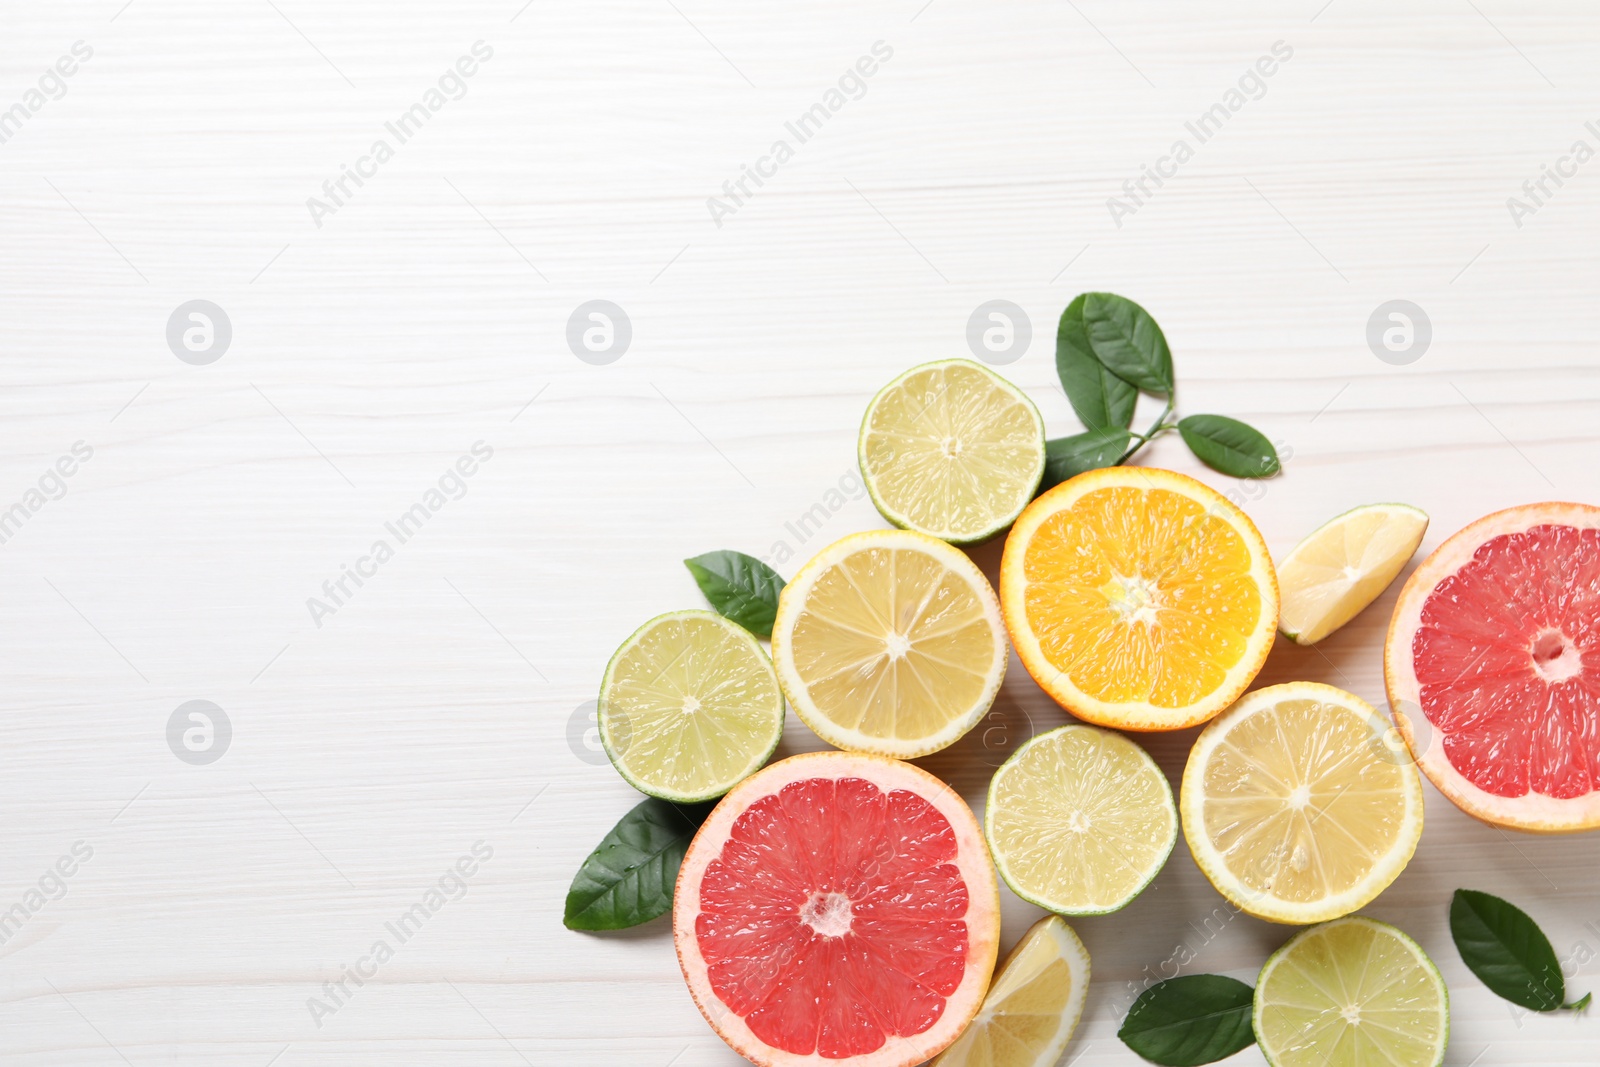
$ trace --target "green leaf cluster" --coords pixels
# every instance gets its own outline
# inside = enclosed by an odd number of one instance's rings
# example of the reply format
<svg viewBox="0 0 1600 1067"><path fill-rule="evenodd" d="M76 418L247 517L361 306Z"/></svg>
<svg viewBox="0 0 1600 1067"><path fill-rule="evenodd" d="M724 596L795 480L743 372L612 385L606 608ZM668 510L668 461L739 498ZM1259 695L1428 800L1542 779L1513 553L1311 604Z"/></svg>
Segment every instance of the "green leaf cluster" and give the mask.
<svg viewBox="0 0 1600 1067"><path fill-rule="evenodd" d="M1241 421L1218 415L1195 415L1173 422L1176 386L1171 349L1158 323L1143 307L1125 297L1110 293L1083 293L1066 307L1058 324L1056 362L1061 385L1086 431L1048 442L1044 489L1089 470L1123 463L1156 437L1175 429L1198 459L1223 473L1242 478L1267 478L1281 468L1274 445L1262 434ZM1164 409L1150 429L1142 434L1129 429L1140 392L1166 399Z"/></svg>

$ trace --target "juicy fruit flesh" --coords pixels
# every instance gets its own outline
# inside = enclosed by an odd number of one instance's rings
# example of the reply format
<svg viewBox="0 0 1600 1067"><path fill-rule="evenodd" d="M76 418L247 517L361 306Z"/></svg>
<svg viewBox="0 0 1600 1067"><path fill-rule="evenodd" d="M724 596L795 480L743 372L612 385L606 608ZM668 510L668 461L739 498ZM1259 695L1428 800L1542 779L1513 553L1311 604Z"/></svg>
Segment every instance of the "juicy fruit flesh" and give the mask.
<svg viewBox="0 0 1600 1067"><path fill-rule="evenodd" d="M948 819L927 800L908 790L883 790L867 780L814 778L797 781L754 802L735 820L721 854L706 867L694 931L714 994L767 1045L793 1054L838 1059L870 1053L897 1039L914 1038L934 1025L962 981L967 963L969 890L956 864L957 839Z"/></svg>
<svg viewBox="0 0 1600 1067"><path fill-rule="evenodd" d="M1427 526L1426 517L1411 509L1373 506L1339 517L1322 528L1296 549L1279 570L1281 597L1281 628L1304 644L1311 644L1344 625L1375 600L1392 583L1415 551Z"/></svg>
<svg viewBox="0 0 1600 1067"><path fill-rule="evenodd" d="M1213 750L1206 765L1202 784L1204 831L1230 872L1247 890L1297 904L1311 904L1352 889L1371 872L1375 860L1388 854L1400 838L1405 820L1405 767L1396 762L1371 724L1351 710L1309 699L1290 699L1266 707L1235 725Z"/></svg>
<svg viewBox="0 0 1600 1067"><path fill-rule="evenodd" d="M1439 985L1430 965L1405 940L1380 926L1359 922L1341 922L1314 929L1303 936L1262 982L1258 1037L1280 1067L1362 1067L1373 1064L1392 1064L1398 1067L1431 1067L1438 1062L1447 1018Z"/></svg>
<svg viewBox="0 0 1600 1067"><path fill-rule="evenodd" d="M980 1012L962 1036L933 1065L959 1064L963 1067L992 1067L1036 1064L1062 1031L1063 1015L1078 994L1071 966L1061 954L1060 944L1043 926L1060 919L1046 919L1029 930L1013 951L993 983Z"/></svg>
<svg viewBox="0 0 1600 1067"><path fill-rule="evenodd" d="M980 368L957 364L930 368L907 376L873 407L863 434L863 462L879 497L916 529L974 536L1011 519L1027 502L1037 481L1042 440L1035 414L1020 400L998 385Z"/></svg>
<svg viewBox="0 0 1600 1067"><path fill-rule="evenodd" d="M1440 582L1426 599L1412 649L1423 714L1443 736L1443 752L1456 771L1483 791L1502 797L1522 797L1531 792L1557 799L1579 798L1600 788L1600 530L1546 524L1487 540L1460 570Z"/></svg>
<svg viewBox="0 0 1600 1067"><path fill-rule="evenodd" d="M1072 507L1046 519L1032 536L1023 561L1027 619L1046 660L1085 694L1108 703L1145 703L1164 708L1185 708L1215 693L1244 656L1261 618L1262 590L1253 575L1251 553L1239 532L1188 496L1168 490L1120 487L1086 492Z"/></svg>
<svg viewBox="0 0 1600 1067"><path fill-rule="evenodd" d="M702 783L733 784L764 758L773 743L774 723L782 698L771 671L754 646L713 618L668 618L644 633L619 658L606 693L607 728L616 758L628 771L651 786L689 792Z"/></svg>
<svg viewBox="0 0 1600 1067"><path fill-rule="evenodd" d="M1105 910L1121 906L1149 881L1155 867L1163 863L1175 838L1177 824L1169 790L1130 740L1089 727L1071 727L1032 744L1003 766L994 783L990 827L993 849L1003 858L1007 881L1030 897L1070 911Z"/></svg>
<svg viewBox="0 0 1600 1067"><path fill-rule="evenodd" d="M995 655L995 631L981 601L968 584L929 553L910 549L870 548L851 553L818 577L793 628L791 642L794 666L818 711L837 726L876 737L912 740L934 735L984 698Z"/></svg>

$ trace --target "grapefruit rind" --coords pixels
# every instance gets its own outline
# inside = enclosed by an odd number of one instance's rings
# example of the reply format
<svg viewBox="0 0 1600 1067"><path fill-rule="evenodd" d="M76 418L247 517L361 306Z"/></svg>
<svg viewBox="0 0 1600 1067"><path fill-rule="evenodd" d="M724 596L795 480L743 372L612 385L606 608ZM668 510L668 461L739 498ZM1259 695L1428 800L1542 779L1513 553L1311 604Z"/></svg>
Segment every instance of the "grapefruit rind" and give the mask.
<svg viewBox="0 0 1600 1067"><path fill-rule="evenodd" d="M1277 634L1279 599L1276 573L1265 541L1248 515L1217 491L1189 476L1157 468L1111 467L1083 473L1041 494L1019 517L1007 538L1000 570L999 594L1005 623L1022 664L1040 687L1070 713L1091 723L1122 730L1145 732L1179 730L1207 722L1230 706L1245 691L1264 665ZM1024 556L1033 534L1050 517L1071 507L1081 497L1100 488L1164 489L1186 496L1221 517L1240 534L1251 557L1251 574L1261 594L1261 616L1241 658L1229 669L1225 681L1204 699L1182 708L1164 708L1145 703L1112 703L1087 695L1045 657L1027 619Z"/></svg>
<svg viewBox="0 0 1600 1067"><path fill-rule="evenodd" d="M1473 559L1479 547L1494 538L1545 525L1569 526L1579 529L1600 529L1600 507L1570 502L1549 502L1502 509L1471 523L1441 544L1411 575L1402 590L1388 629L1384 658L1386 688L1392 719L1420 769L1441 793L1467 814L1493 826L1540 834L1574 833L1600 828L1600 788L1580 798L1560 800L1532 792L1515 798L1492 795L1467 779L1449 762L1437 729L1427 722L1420 705L1420 687L1414 671L1413 650L1424 607L1434 588Z"/></svg>
<svg viewBox="0 0 1600 1067"><path fill-rule="evenodd" d="M916 366L898 376L874 396L863 417L858 436L858 464L870 498L881 515L895 527L924 533L956 545L976 544L987 540L1009 527L1036 493L1046 468L1046 434L1044 421L1035 404L1023 391L982 365L968 359L947 359ZM874 416L884 398L913 375L949 367L960 367L982 372L992 387L1010 397L1030 416L1037 429L1037 459L1031 472L1024 480L1025 491L1019 493L1014 508L995 516L988 525L968 530L932 529L919 526L899 508L887 501L870 464L868 446Z"/></svg>
<svg viewBox="0 0 1600 1067"><path fill-rule="evenodd" d="M765 764L783 738L784 704L776 673L760 644L749 631L713 612L699 608L662 614L641 625L614 653L604 672L596 713L598 732L604 750L621 777L642 793L676 803L699 803L723 795L735 784ZM749 761L743 769L705 790L683 791L669 789L647 780L628 765L611 723L610 690L615 673L625 654L646 635L661 624L685 619L699 620L719 625L735 640L746 646L752 669L765 669L777 698L771 712L770 738L751 748Z"/></svg>
<svg viewBox="0 0 1600 1067"><path fill-rule="evenodd" d="M974 727L991 708L1003 682L1009 659L998 597L985 576L964 552L937 538L912 530L870 530L845 536L817 553L785 586L780 594L771 637L772 658L783 693L799 718L823 740L841 750L904 760L928 755L952 745ZM876 736L836 724L815 703L795 665L792 632L799 616L805 611L808 594L821 576L844 557L873 548L921 551L963 578L980 603L991 634L991 655L985 683L974 704L952 716L943 729L921 738L901 739Z"/></svg>
<svg viewBox="0 0 1600 1067"><path fill-rule="evenodd" d="M1162 870L1176 844L1179 833L1179 819L1170 784L1165 774L1142 746L1116 732L1079 724L1070 724L1047 732L1031 739L1018 749L992 777L986 799L984 823L985 833L996 868L1002 880L1019 898L1058 915L1084 917L1111 914L1124 908L1142 893ZM1135 761L1147 782L1156 784L1170 819L1162 840L1135 884L1119 899L1101 906L1068 903L1050 898L1025 886L1010 868L1004 851L996 847L995 817L1000 806L996 793L1009 768L1016 768L1029 750L1069 731L1102 735L1105 742L1116 745Z"/></svg>
<svg viewBox="0 0 1600 1067"><path fill-rule="evenodd" d="M998 957L1000 918L998 888L979 823L963 799L943 781L914 765L883 757L845 752L818 752L797 755L774 763L741 782L719 802L694 837L681 864L674 891L673 924L675 947L689 993L710 1026L733 1050L761 1067L820 1067L843 1064L847 1067L912 1067L934 1057L955 1040L980 1010ZM818 778L863 778L883 790L906 789L923 798L948 820L957 841L957 861L968 891L966 968L958 989L946 999L942 1015L928 1030L908 1038L896 1038L875 1052L842 1060L790 1053L764 1043L712 991L696 931L701 885L709 865L719 857L737 818L756 801L792 783Z"/></svg>
<svg viewBox="0 0 1600 1067"><path fill-rule="evenodd" d="M1357 883L1345 891L1307 904L1275 898L1243 883L1231 870L1205 830L1204 806L1206 799L1204 781L1208 760L1236 724L1263 708L1287 700L1308 699L1344 708L1374 729L1374 751L1392 752L1375 730L1382 721L1377 711L1354 695L1323 683L1295 682L1266 687L1248 694L1204 729L1191 750L1180 787L1179 802L1183 831L1194 861L1219 893L1247 914L1266 921L1289 925L1315 924L1347 916L1376 899L1407 867L1421 838L1424 816L1424 799L1419 775L1403 756L1384 755L1383 759L1401 769L1404 832L1390 849Z"/></svg>

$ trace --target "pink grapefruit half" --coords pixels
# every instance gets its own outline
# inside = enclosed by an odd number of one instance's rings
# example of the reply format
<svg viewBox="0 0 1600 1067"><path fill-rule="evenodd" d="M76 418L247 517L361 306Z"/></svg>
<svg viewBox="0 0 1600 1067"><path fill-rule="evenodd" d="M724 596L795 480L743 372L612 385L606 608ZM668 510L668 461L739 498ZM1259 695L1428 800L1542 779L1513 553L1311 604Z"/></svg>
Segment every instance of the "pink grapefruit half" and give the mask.
<svg viewBox="0 0 1600 1067"><path fill-rule="evenodd" d="M1417 569L1402 589L1384 650L1386 683L1395 722L1421 769L1440 791L1470 815L1497 826L1541 833L1573 832L1600 827L1600 508L1576 503L1540 503L1503 510L1476 521L1446 541Z"/></svg>
<svg viewBox="0 0 1600 1067"><path fill-rule="evenodd" d="M845 1064L855 1067L907 1067L927 1061L956 1039L980 1008L996 961L999 930L998 888L980 827L966 803L942 781L910 764L881 757L829 752L793 756L759 771L729 792L700 829L682 863L675 891L674 932L679 961L691 994L712 1028L737 1052L762 1067Z"/></svg>

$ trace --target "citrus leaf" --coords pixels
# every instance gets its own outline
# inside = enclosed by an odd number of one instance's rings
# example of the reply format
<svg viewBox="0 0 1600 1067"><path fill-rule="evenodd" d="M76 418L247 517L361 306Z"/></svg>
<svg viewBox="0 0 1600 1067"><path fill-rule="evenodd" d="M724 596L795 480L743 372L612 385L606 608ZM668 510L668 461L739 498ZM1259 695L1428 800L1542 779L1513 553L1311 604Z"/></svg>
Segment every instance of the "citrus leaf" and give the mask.
<svg viewBox="0 0 1600 1067"><path fill-rule="evenodd" d="M1172 391L1174 380L1171 353L1164 335L1156 321L1140 305L1119 295L1107 293L1084 293L1083 319L1090 344L1096 357L1115 374L1145 391L1164 396Z"/></svg>
<svg viewBox="0 0 1600 1067"><path fill-rule="evenodd" d="M1041 491L1086 471L1115 465L1128 447L1130 436L1127 430L1117 427L1107 427L1047 442L1045 471L1041 484Z"/></svg>
<svg viewBox="0 0 1600 1067"><path fill-rule="evenodd" d="M1143 992L1131 1007L1117 1036L1133 1051L1148 1061L1170 1067L1195 1067L1232 1056L1255 1042L1252 1026L1253 988L1235 979L1216 975L1189 975L1159 982Z"/></svg>
<svg viewBox="0 0 1600 1067"><path fill-rule="evenodd" d="M616 824L581 866L566 897L564 923L569 929L595 931L623 929L649 921L670 910L678 871L687 848L710 805L680 806L650 797L632 809Z"/></svg>
<svg viewBox="0 0 1600 1067"><path fill-rule="evenodd" d="M1087 429L1092 430L1113 427L1127 427L1131 421L1139 393L1134 386L1109 370L1094 353L1083 321L1083 309L1087 296L1083 294L1075 298L1063 312L1058 326L1056 356L1058 376L1074 411Z"/></svg>
<svg viewBox="0 0 1600 1067"><path fill-rule="evenodd" d="M1275 448L1267 438L1248 424L1221 415L1193 415L1179 421L1178 428L1185 442L1194 454L1206 464L1223 473L1241 478L1264 478L1278 473L1280 465Z"/></svg>
<svg viewBox="0 0 1600 1067"><path fill-rule="evenodd" d="M762 638L770 638L779 595L786 583L780 575L760 560L739 552L724 550L704 554L684 561L706 598L717 612Z"/></svg>
<svg viewBox="0 0 1600 1067"><path fill-rule="evenodd" d="M1488 988L1502 998L1535 1011L1553 1011L1562 1007L1565 996L1564 980L1559 963L1550 942L1531 917L1507 901L1482 892L1459 889L1454 894L1449 914L1452 937L1465 964Z"/></svg>

